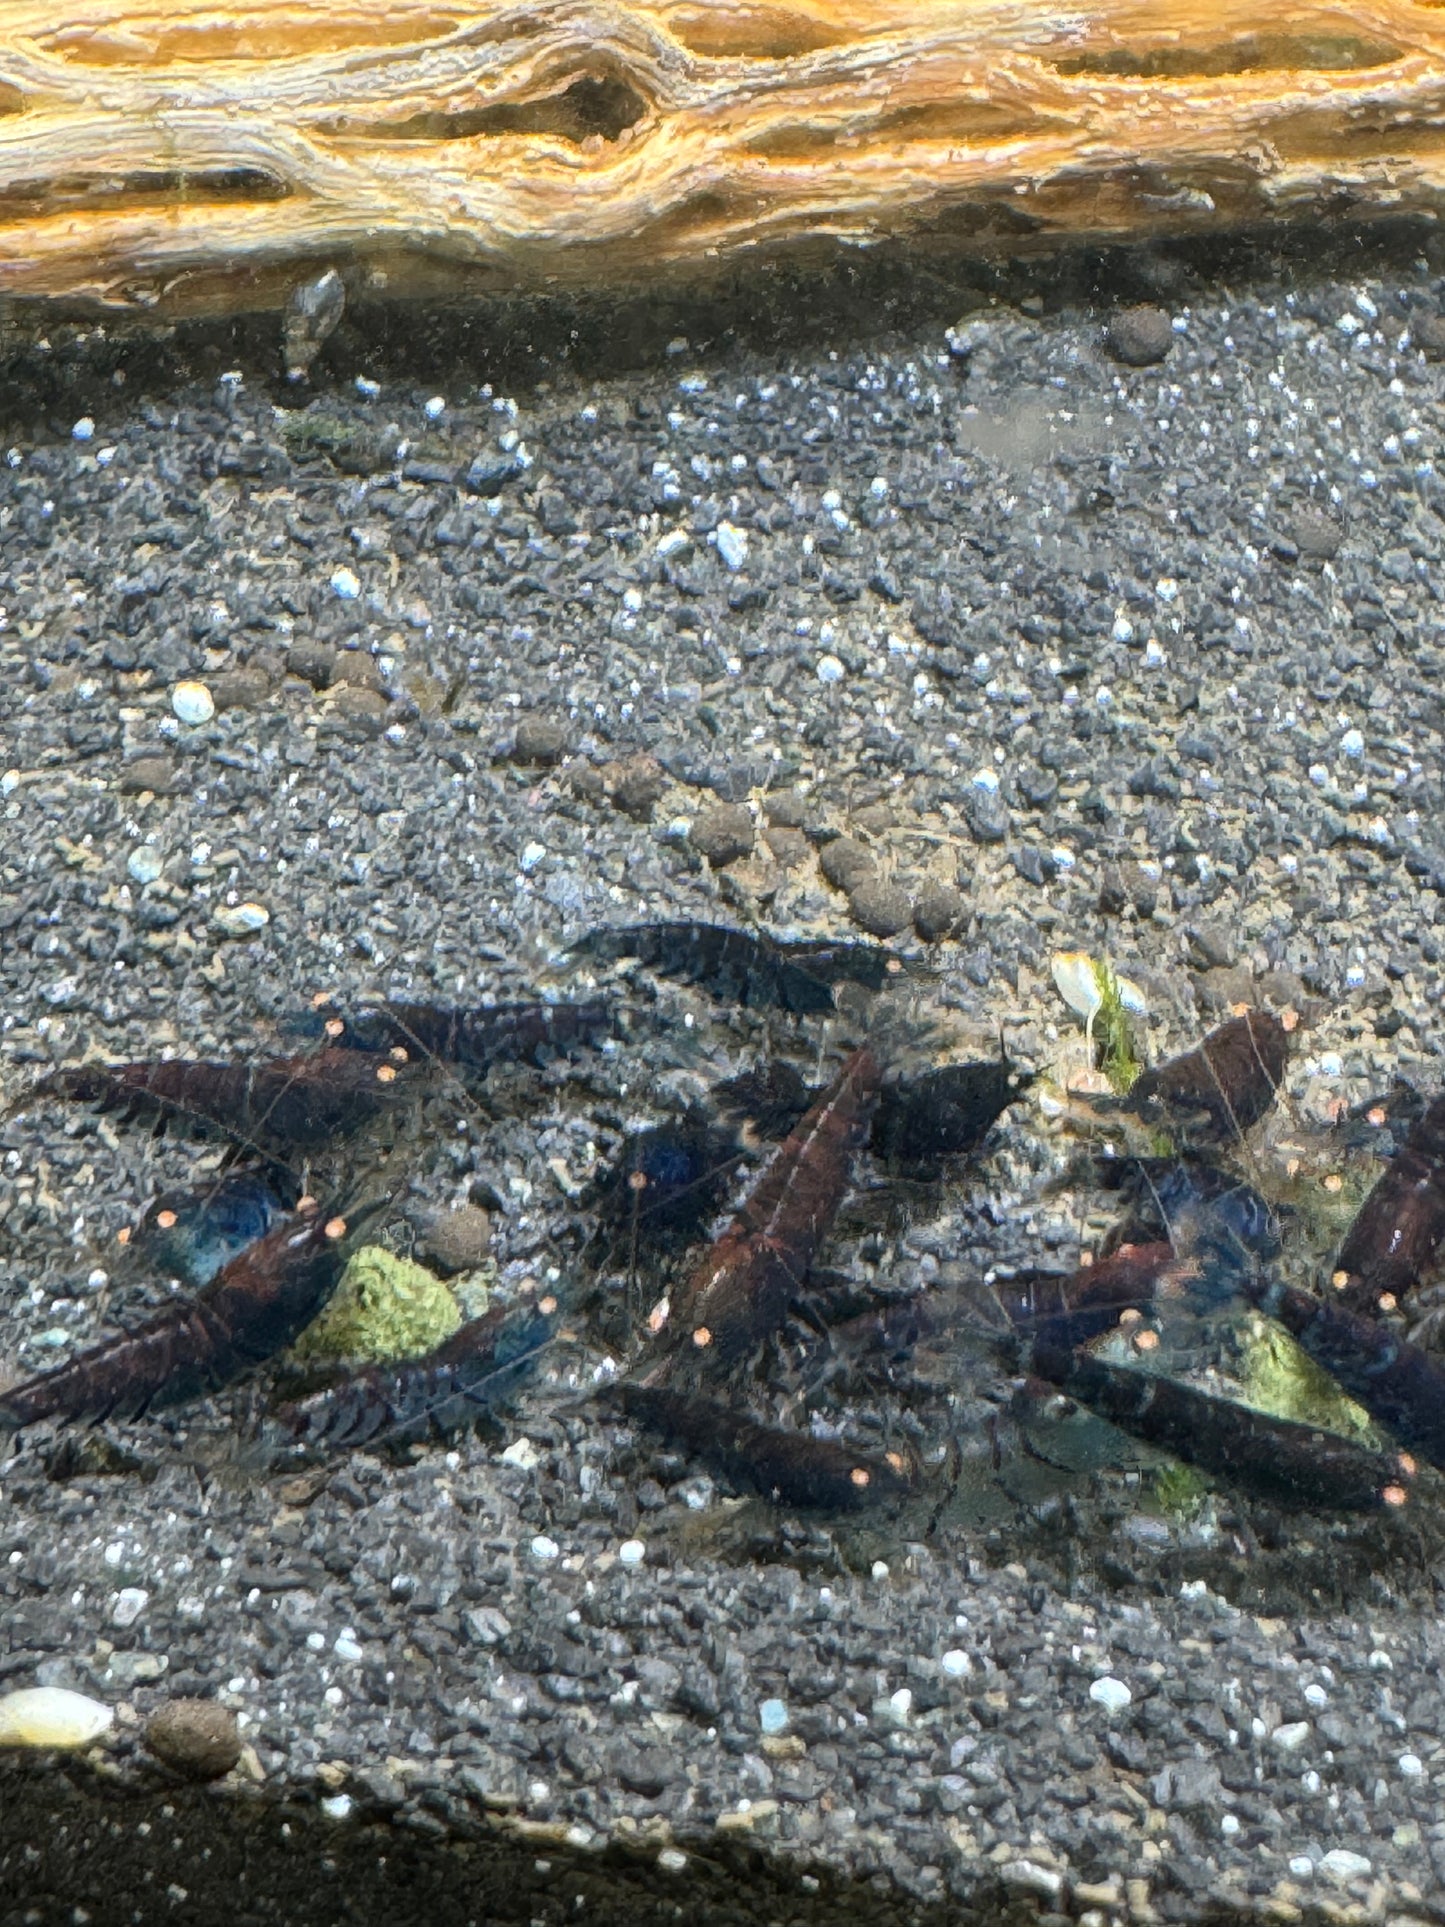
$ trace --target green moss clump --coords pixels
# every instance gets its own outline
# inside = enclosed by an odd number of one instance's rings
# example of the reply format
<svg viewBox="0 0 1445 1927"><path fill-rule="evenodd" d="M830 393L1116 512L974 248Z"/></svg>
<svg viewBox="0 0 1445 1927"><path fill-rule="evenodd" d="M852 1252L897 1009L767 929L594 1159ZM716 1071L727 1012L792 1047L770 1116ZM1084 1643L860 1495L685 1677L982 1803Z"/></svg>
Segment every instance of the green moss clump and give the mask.
<svg viewBox="0 0 1445 1927"><path fill-rule="evenodd" d="M1335 1381L1300 1349L1284 1330L1257 1315L1248 1321L1241 1335L1242 1389L1245 1402L1274 1416L1309 1425L1373 1445L1380 1443L1368 1415L1341 1391Z"/></svg>
<svg viewBox="0 0 1445 1927"><path fill-rule="evenodd" d="M1094 977L1101 1001L1091 1025L1097 1067L1107 1075L1112 1090L1119 1096L1127 1095L1143 1068L1136 1053L1129 1013L1124 1005L1118 979L1108 962L1095 960L1093 964Z"/></svg>
<svg viewBox="0 0 1445 1927"><path fill-rule="evenodd" d="M1164 1516L1177 1523L1184 1523L1194 1518L1201 1508L1210 1491L1208 1485L1193 1468L1178 1462L1171 1462L1158 1468L1154 1480L1155 1498Z"/></svg>
<svg viewBox="0 0 1445 1927"><path fill-rule="evenodd" d="M352 1254L330 1303L305 1331L294 1348L298 1358L344 1358L357 1361L380 1362L421 1355L435 1348L461 1326L463 1313L451 1288L429 1271L378 1246L364 1246Z"/></svg>

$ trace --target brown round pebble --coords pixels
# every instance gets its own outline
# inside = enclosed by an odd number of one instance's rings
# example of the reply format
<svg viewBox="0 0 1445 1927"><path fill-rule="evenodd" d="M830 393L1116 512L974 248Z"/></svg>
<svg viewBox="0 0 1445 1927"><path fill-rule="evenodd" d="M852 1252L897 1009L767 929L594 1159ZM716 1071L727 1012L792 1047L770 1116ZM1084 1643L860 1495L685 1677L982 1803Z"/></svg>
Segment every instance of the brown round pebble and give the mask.
<svg viewBox="0 0 1445 1927"><path fill-rule="evenodd" d="M799 829L790 827L771 827L763 833L765 841L775 861L789 868L799 865L807 860L811 849L807 839Z"/></svg>
<svg viewBox="0 0 1445 1927"><path fill-rule="evenodd" d="M912 920L913 911L908 895L896 886L878 877L870 877L849 893L849 911L854 921L868 933L881 938L893 936L906 929Z"/></svg>
<svg viewBox="0 0 1445 1927"><path fill-rule="evenodd" d="M1330 560L1337 554L1343 539L1343 531L1339 523L1313 503L1303 503L1288 520L1288 533L1302 556L1317 560Z"/></svg>
<svg viewBox="0 0 1445 1927"><path fill-rule="evenodd" d="M379 723L385 716L389 706L386 697L375 689L344 682L336 685L329 693L329 707L332 712L348 720L366 723Z"/></svg>
<svg viewBox="0 0 1445 1927"><path fill-rule="evenodd" d="M646 820L664 791L667 779L661 766L653 756L639 754L609 766L605 773L609 792L616 807L638 820Z"/></svg>
<svg viewBox="0 0 1445 1927"><path fill-rule="evenodd" d="M1425 312L1411 316L1410 332L1413 342L1429 359L1445 359L1445 317L1437 313Z"/></svg>
<svg viewBox="0 0 1445 1927"><path fill-rule="evenodd" d="M743 805L721 804L703 809L693 823L689 836L690 844L716 868L721 868L749 854L753 848L754 824L750 811Z"/></svg>
<svg viewBox="0 0 1445 1927"><path fill-rule="evenodd" d="M265 701L272 688L272 679L264 669L249 664L213 678L209 685L217 711L255 708Z"/></svg>
<svg viewBox="0 0 1445 1927"><path fill-rule="evenodd" d="M1108 346L1115 359L1132 366L1147 366L1162 362L1170 351L1174 339L1171 318L1164 310L1147 304L1122 310L1112 318L1107 331Z"/></svg>
<svg viewBox="0 0 1445 1927"><path fill-rule="evenodd" d="M550 766L561 760L565 749L565 733L561 724L552 718L540 716L525 716L518 722L511 758L519 764Z"/></svg>
<svg viewBox="0 0 1445 1927"><path fill-rule="evenodd" d="M811 807L808 797L796 789L788 789L769 794L764 801L764 809L768 822L777 828L798 830L802 828L810 814Z"/></svg>
<svg viewBox="0 0 1445 1927"><path fill-rule="evenodd" d="M180 784L175 766L165 757L141 757L125 765L120 774L119 787L124 794L138 794L149 792L159 795L171 794Z"/></svg>
<svg viewBox="0 0 1445 1927"><path fill-rule="evenodd" d="M836 888L850 894L873 877L876 871L876 862L871 852L854 838L838 837L824 845L819 857L820 867L826 880Z"/></svg>
<svg viewBox="0 0 1445 1927"><path fill-rule="evenodd" d="M145 1730L146 1745L156 1757L182 1775L201 1781L216 1779L230 1771L241 1757L242 1745L235 1714L212 1700L176 1699L162 1706L150 1719Z"/></svg>
<svg viewBox="0 0 1445 1927"><path fill-rule="evenodd" d="M465 1205L436 1215L428 1225L420 1245L421 1254L433 1261L444 1272L450 1274L475 1269L483 1263L490 1247L491 1225L489 1214L479 1206Z"/></svg>
<svg viewBox="0 0 1445 1927"><path fill-rule="evenodd" d="M954 935L961 929L968 915L968 901L959 890L945 884L930 884L921 891L913 907L913 923L918 935L926 942L936 943Z"/></svg>
<svg viewBox="0 0 1445 1927"><path fill-rule="evenodd" d="M337 652L328 645L303 642L295 644L286 652L286 670L320 691L328 688L336 672Z"/></svg>
<svg viewBox="0 0 1445 1927"><path fill-rule="evenodd" d="M897 819L893 810L886 804L880 802L869 805L853 813L852 820L853 826L867 834L878 835L895 826Z"/></svg>

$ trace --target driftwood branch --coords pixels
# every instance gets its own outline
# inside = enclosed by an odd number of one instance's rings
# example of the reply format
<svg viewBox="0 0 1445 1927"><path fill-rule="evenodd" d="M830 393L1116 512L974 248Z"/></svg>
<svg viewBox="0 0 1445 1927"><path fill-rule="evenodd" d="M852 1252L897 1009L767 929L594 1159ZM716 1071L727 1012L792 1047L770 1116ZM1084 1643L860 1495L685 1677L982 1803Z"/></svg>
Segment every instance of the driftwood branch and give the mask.
<svg viewBox="0 0 1445 1927"><path fill-rule="evenodd" d="M0 293L181 313L279 305L297 280L331 263L397 292L628 283L812 241L863 246L927 226L992 250L1232 227L1305 213L1435 210L1445 186L1445 8L1410 0L1099 0L1073 10L1058 0L226 0L0 0Z"/></svg>

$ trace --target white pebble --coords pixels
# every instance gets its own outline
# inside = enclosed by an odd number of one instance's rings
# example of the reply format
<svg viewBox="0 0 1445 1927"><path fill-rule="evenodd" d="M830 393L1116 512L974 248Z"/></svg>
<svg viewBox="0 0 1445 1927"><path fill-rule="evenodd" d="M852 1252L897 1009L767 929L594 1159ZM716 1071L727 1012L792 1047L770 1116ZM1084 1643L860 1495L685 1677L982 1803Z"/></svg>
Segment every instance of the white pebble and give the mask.
<svg viewBox="0 0 1445 1927"><path fill-rule="evenodd" d="M214 925L221 933L230 936L241 936L253 934L264 928L270 922L270 913L263 905L253 902L219 907L214 914Z"/></svg>
<svg viewBox="0 0 1445 1927"><path fill-rule="evenodd" d="M625 1567L635 1568L644 1563L646 1556L646 1548L644 1542L638 1539L629 1539L620 1546L618 1553L619 1562Z"/></svg>
<svg viewBox="0 0 1445 1927"><path fill-rule="evenodd" d="M1220 1824L1221 1833L1227 1838L1234 1838L1241 1831L1241 1823L1237 1816L1231 1813L1227 1813L1222 1816Z"/></svg>
<svg viewBox="0 0 1445 1927"><path fill-rule="evenodd" d="M525 846L520 858L520 868L524 874L531 874L547 856L546 846L533 840Z"/></svg>
<svg viewBox="0 0 1445 1927"><path fill-rule="evenodd" d="M1341 740L1341 750L1347 757L1360 758L1364 753L1364 738L1359 728L1350 728L1344 734Z"/></svg>
<svg viewBox="0 0 1445 1927"><path fill-rule="evenodd" d="M1105 1675L1095 1680L1089 1688L1089 1698L1110 1713L1120 1712L1132 1703L1132 1692L1123 1682L1109 1675Z"/></svg>
<svg viewBox="0 0 1445 1927"><path fill-rule="evenodd" d="M1293 1752L1298 1750L1309 1736L1311 1730L1309 1722L1302 1721L1281 1725L1276 1728L1272 1736L1273 1743L1285 1752Z"/></svg>
<svg viewBox="0 0 1445 1927"><path fill-rule="evenodd" d="M1112 639L1119 643L1127 643L1133 640L1135 632L1133 623L1128 617L1121 613L1115 619L1112 628Z"/></svg>
<svg viewBox="0 0 1445 1927"><path fill-rule="evenodd" d="M724 520L716 527L715 538L718 553L726 568L735 572L740 569L746 561L748 549L748 539L746 531Z"/></svg>
<svg viewBox="0 0 1445 1927"><path fill-rule="evenodd" d="M1407 1752L1399 1757L1398 1764L1400 1772L1407 1778L1418 1778L1424 1775L1424 1766L1419 1756Z"/></svg>
<svg viewBox="0 0 1445 1927"><path fill-rule="evenodd" d="M976 771L971 780L974 788L985 792L996 793L1000 787L997 773L989 767Z"/></svg>
<svg viewBox="0 0 1445 1927"><path fill-rule="evenodd" d="M1366 972L1363 966L1358 964L1352 964L1346 969L1345 980L1347 987L1356 988L1363 986L1366 978Z"/></svg>
<svg viewBox="0 0 1445 1927"><path fill-rule="evenodd" d="M1330 781L1330 773L1326 766L1317 763L1310 766L1308 772L1309 781L1318 787L1325 787Z"/></svg>
<svg viewBox="0 0 1445 1927"><path fill-rule="evenodd" d="M445 398L439 396L433 396L425 402L424 412L429 420L437 420L445 412L446 406Z"/></svg>
<svg viewBox="0 0 1445 1927"><path fill-rule="evenodd" d="M372 379L358 374L354 384L357 393L364 399L374 399L380 394L380 384Z"/></svg>
<svg viewBox="0 0 1445 1927"><path fill-rule="evenodd" d="M846 672L842 661L834 654L826 653L819 657L816 667L817 680L825 684L835 684L842 681Z"/></svg>
<svg viewBox="0 0 1445 1927"><path fill-rule="evenodd" d="M530 1550L534 1558L544 1562L551 1562L560 1556L560 1547L556 1541L546 1535L538 1534L530 1541Z"/></svg>
<svg viewBox="0 0 1445 1927"><path fill-rule="evenodd" d="M319 1803L321 1812L330 1820L340 1822L347 1820L353 1811L354 1803L350 1795L338 1794L323 1798Z"/></svg>
<svg viewBox="0 0 1445 1927"><path fill-rule="evenodd" d="M1368 1658L1368 1664L1372 1670L1383 1671L1393 1671L1393 1663L1389 1654L1382 1650L1376 1649L1371 1651Z"/></svg>
<svg viewBox="0 0 1445 1927"><path fill-rule="evenodd" d="M1321 1055L1318 1061L1319 1075L1329 1078L1340 1078L1343 1074L1343 1062L1339 1054L1334 1052L1326 1052Z"/></svg>
<svg viewBox="0 0 1445 1927"><path fill-rule="evenodd" d="M131 1587L122 1589L115 1595L110 1612L110 1623L121 1628L127 1628L134 1624L146 1609L150 1596L146 1589Z"/></svg>
<svg viewBox="0 0 1445 1927"><path fill-rule="evenodd" d="M1308 1878L1314 1874L1314 1862L1306 1855L1292 1856L1288 1863L1289 1871L1296 1879Z"/></svg>
<svg viewBox="0 0 1445 1927"><path fill-rule="evenodd" d="M883 1581L889 1577L890 1569L887 1562L880 1560L875 1560L871 1567L871 1577L876 1581Z"/></svg>
<svg viewBox="0 0 1445 1927"><path fill-rule="evenodd" d="M334 570L330 577L330 586L334 594L343 599L350 600L356 599L361 594L361 583L354 571L347 567L341 566Z"/></svg>
<svg viewBox="0 0 1445 1927"><path fill-rule="evenodd" d="M81 442L87 442L91 440L95 431L95 424L92 418L86 416L78 419L73 425L71 432L74 439Z"/></svg>
<svg viewBox="0 0 1445 1927"><path fill-rule="evenodd" d="M111 1708L84 1695L63 1688L43 1687L15 1691L0 1698L0 1747L23 1747L73 1749L88 1746L108 1731L114 1721Z"/></svg>
<svg viewBox="0 0 1445 1927"><path fill-rule="evenodd" d="M789 1723L788 1711L784 1702L776 1698L769 1698L761 1702L759 1709L759 1721L761 1730L765 1735L776 1736L785 1731Z"/></svg>
<svg viewBox="0 0 1445 1927"><path fill-rule="evenodd" d="M363 1649L351 1629L347 1628L339 1634L333 1643L332 1652L341 1661L351 1663L360 1661L363 1657Z"/></svg>
<svg viewBox="0 0 1445 1927"><path fill-rule="evenodd" d="M1346 1849L1334 1849L1324 1855L1319 1862L1319 1871L1342 1883L1369 1875L1372 1870L1372 1862L1364 1856Z"/></svg>
<svg viewBox="0 0 1445 1927"><path fill-rule="evenodd" d="M127 861L127 871L132 880L141 885L146 885L158 879L163 871L163 859L159 851L148 845L141 845L132 850Z"/></svg>
<svg viewBox="0 0 1445 1927"><path fill-rule="evenodd" d="M1317 1709L1323 1709L1329 1702L1329 1695L1325 1688L1317 1683L1313 1683L1305 1688L1303 1697L1310 1706Z"/></svg>
<svg viewBox="0 0 1445 1927"><path fill-rule="evenodd" d="M179 721L189 726L198 726L208 722L215 716L215 705L211 693L204 683L196 681L184 681L176 685L172 695L172 708Z"/></svg>
<svg viewBox="0 0 1445 1927"><path fill-rule="evenodd" d="M1160 600L1169 603L1173 602L1179 594L1179 584L1174 578L1159 578L1156 584L1156 594Z"/></svg>
<svg viewBox="0 0 1445 1927"><path fill-rule="evenodd" d="M20 772L11 768L0 777L0 795L9 796L19 787L21 780Z"/></svg>
<svg viewBox="0 0 1445 1927"><path fill-rule="evenodd" d="M954 1648L943 1654L941 1663L944 1671L953 1677L960 1678L969 1676L973 1670L972 1661L965 1651Z"/></svg>
<svg viewBox="0 0 1445 1927"><path fill-rule="evenodd" d="M500 1455L503 1461L525 1470L534 1469L541 1459L540 1451L529 1438L522 1436L509 1445Z"/></svg>
<svg viewBox="0 0 1445 1927"><path fill-rule="evenodd" d="M687 1855L677 1848L669 1847L660 1851L657 1858L657 1865L663 1872L678 1873L685 1869L687 1862Z"/></svg>
<svg viewBox="0 0 1445 1927"><path fill-rule="evenodd" d="M1301 1784L1306 1794L1312 1797L1316 1795L1321 1791L1322 1783L1321 1776L1315 1770L1309 1770L1302 1777Z"/></svg>

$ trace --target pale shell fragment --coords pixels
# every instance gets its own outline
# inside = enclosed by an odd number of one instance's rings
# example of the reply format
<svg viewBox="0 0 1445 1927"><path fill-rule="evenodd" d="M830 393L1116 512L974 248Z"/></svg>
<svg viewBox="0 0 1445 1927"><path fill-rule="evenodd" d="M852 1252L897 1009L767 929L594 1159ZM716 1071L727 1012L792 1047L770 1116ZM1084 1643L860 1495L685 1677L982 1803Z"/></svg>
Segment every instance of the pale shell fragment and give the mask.
<svg viewBox="0 0 1445 1927"><path fill-rule="evenodd" d="M228 936L241 936L254 934L265 927L270 921L270 913L264 906L254 902L245 902L236 905L219 907L215 913L214 924L219 931Z"/></svg>
<svg viewBox="0 0 1445 1927"><path fill-rule="evenodd" d="M91 1745L110 1729L114 1716L111 1707L71 1690L54 1687L23 1689L0 1697L0 1746L58 1749L78 1749Z"/></svg>
<svg viewBox="0 0 1445 1927"><path fill-rule="evenodd" d="M1084 952L1054 953L1051 959L1051 970L1056 987L1070 1008L1088 1024L1101 1008L1103 1000L1093 959Z"/></svg>
<svg viewBox="0 0 1445 1927"><path fill-rule="evenodd" d="M211 720L215 713L215 704L211 693L204 683L196 681L184 681L176 685L172 693L172 709L182 723L192 726L198 726Z"/></svg>

